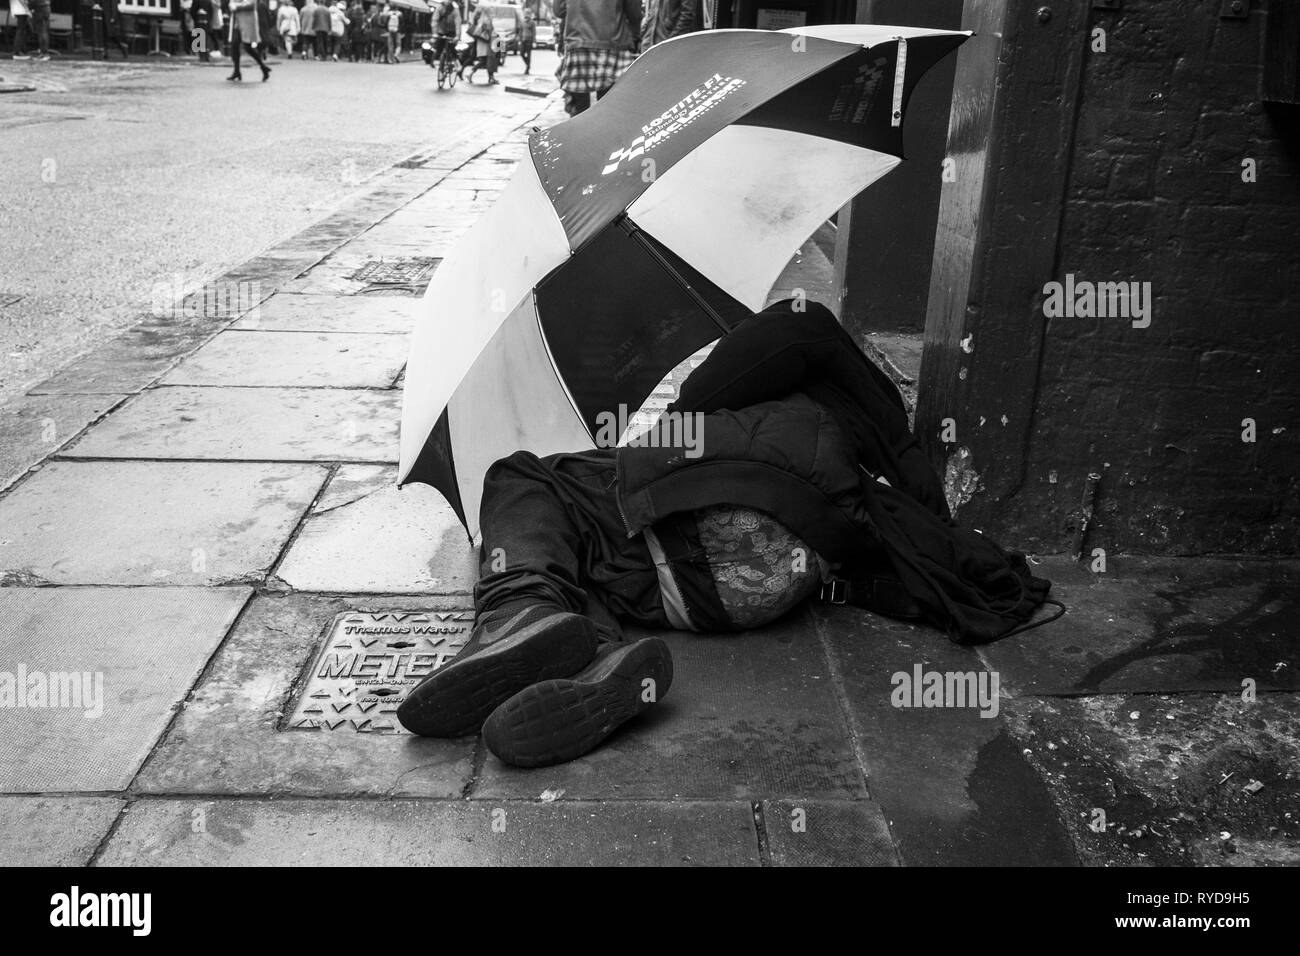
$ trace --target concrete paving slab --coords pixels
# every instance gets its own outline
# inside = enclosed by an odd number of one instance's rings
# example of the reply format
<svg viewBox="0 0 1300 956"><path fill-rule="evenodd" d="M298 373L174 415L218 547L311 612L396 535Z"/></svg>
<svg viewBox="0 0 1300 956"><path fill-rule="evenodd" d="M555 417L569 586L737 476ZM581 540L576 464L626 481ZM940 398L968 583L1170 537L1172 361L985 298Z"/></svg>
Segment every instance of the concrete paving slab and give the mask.
<svg viewBox="0 0 1300 956"><path fill-rule="evenodd" d="M344 466L335 474L308 517L276 574L288 585L300 591L449 594L470 592L477 578L478 556L459 520L438 491L426 485L411 485L399 490L396 485L396 469L384 466Z"/></svg>
<svg viewBox="0 0 1300 956"><path fill-rule="evenodd" d="M458 610L464 599L379 596L331 597L296 595L255 597L185 708L140 775L135 787L143 792L251 794L317 796L413 796L459 798L471 779L475 739L436 740L407 736L301 730L284 726L295 687L314 658L326 629L338 613L349 610Z"/></svg>
<svg viewBox="0 0 1300 956"><path fill-rule="evenodd" d="M269 570L326 476L322 467L287 464L160 462L80 462L55 460L0 500L0 584L209 585L260 580Z"/></svg>
<svg viewBox="0 0 1300 956"><path fill-rule="evenodd" d="M47 396L19 396L0 407L0 489L4 488L71 439L87 425L127 396L123 395L69 395Z"/></svg>
<svg viewBox="0 0 1300 956"><path fill-rule="evenodd" d="M411 205L396 212L384 221L384 227L429 227L436 226L446 228L469 227L481 217L495 197L486 193L480 193L481 198L471 203L460 202L452 203L441 201L435 204Z"/></svg>
<svg viewBox="0 0 1300 956"><path fill-rule="evenodd" d="M391 334L407 334L412 330L419 307L419 299L403 296L354 296L342 297L333 295L277 293L263 303L256 314L239 319L230 328L238 330Z"/></svg>
<svg viewBox="0 0 1300 956"><path fill-rule="evenodd" d="M261 387L390 388L406 360L408 341L403 335L322 332L224 331L161 379L162 384Z"/></svg>
<svg viewBox="0 0 1300 956"><path fill-rule="evenodd" d="M749 805L737 803L502 803L411 801L205 801L145 800L135 803L98 861L99 865L298 866L758 866L757 847ZM195 808L202 808L206 832L196 833L191 823Z"/></svg>
<svg viewBox="0 0 1300 956"><path fill-rule="evenodd" d="M836 664L867 771L871 796L883 809L904 865L1073 865L1077 860L1047 787L1008 732L1000 716L983 717L978 706L894 706L895 675L922 673L981 673L985 669L973 651L953 645L938 631L892 622L856 608L816 606L811 612Z"/></svg>
<svg viewBox="0 0 1300 956"><path fill-rule="evenodd" d="M1199 866L1300 865L1300 705L1300 696L1290 693L1265 694L1246 701L1239 694L1109 695L1081 698L1021 698L1009 704L1009 723L1019 746L1050 785L1082 858L1090 865L1131 866Z"/></svg>
<svg viewBox="0 0 1300 956"><path fill-rule="evenodd" d="M1017 694L1080 694L1212 690L1239 691L1248 679L1259 689L1300 689L1300 561L1179 560L1117 557L1109 560L1107 572L1097 574L1066 559L1046 559L1037 572L1054 581L1053 596L1067 605L1069 612L1056 623L990 645L984 653L991 666L999 670L1008 689Z"/></svg>
<svg viewBox="0 0 1300 956"><path fill-rule="evenodd" d="M393 242L393 248L402 250L403 255L424 255L442 257L449 256L479 216L476 212L458 218L457 223L434 226L396 225L382 224L373 231L375 244Z"/></svg>
<svg viewBox="0 0 1300 956"><path fill-rule="evenodd" d="M203 327L183 326L167 326L132 330L114 338L67 366L58 373L29 391L30 395L111 395L136 392L152 383L184 357L197 348L216 331L216 326L209 324Z"/></svg>
<svg viewBox="0 0 1300 956"><path fill-rule="evenodd" d="M60 866L79 867L87 865L96 848L125 804L122 800L104 797L30 797L0 796L0 867Z"/></svg>
<svg viewBox="0 0 1300 956"><path fill-rule="evenodd" d="M273 388L219 388L168 386L146 390L99 424L63 453L67 456L105 458L165 458L276 461L346 461L397 462L400 393L392 390Z"/></svg>
<svg viewBox="0 0 1300 956"><path fill-rule="evenodd" d="M767 801L762 807L770 861L775 866L898 866L898 860L883 813L878 805L869 801Z"/></svg>
<svg viewBox="0 0 1300 956"><path fill-rule="evenodd" d="M12 696L0 709L0 791L9 793L119 791L125 789L251 593L249 588L0 588L0 701ZM25 683L25 706L17 707L19 687Z"/></svg>
<svg viewBox="0 0 1300 956"><path fill-rule="evenodd" d="M472 795L477 798L528 797L547 789L564 791L567 799L640 798L724 799L777 798L862 798L866 791L821 648L805 617L800 612L767 628L730 636L663 633L674 654L674 682L659 706L630 723L586 757L564 765L536 770L512 769L489 755Z"/></svg>

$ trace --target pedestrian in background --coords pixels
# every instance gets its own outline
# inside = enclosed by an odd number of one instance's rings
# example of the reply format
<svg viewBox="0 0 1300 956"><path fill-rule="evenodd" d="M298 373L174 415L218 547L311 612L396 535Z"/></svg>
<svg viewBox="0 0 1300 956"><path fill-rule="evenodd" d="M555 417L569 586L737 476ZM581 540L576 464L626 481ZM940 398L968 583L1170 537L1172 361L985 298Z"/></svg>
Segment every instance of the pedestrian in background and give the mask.
<svg viewBox="0 0 1300 956"><path fill-rule="evenodd" d="M330 53L333 61L338 61L340 49L346 36L347 20L341 0L337 0L330 8Z"/></svg>
<svg viewBox="0 0 1300 956"><path fill-rule="evenodd" d="M305 0L304 4L299 10L300 28L299 39L301 46L301 58L305 60L314 53L314 14L316 7L315 0Z"/></svg>
<svg viewBox="0 0 1300 956"><path fill-rule="evenodd" d="M278 52L278 32L274 29L275 21L274 14L270 5L270 0L256 0L260 42L259 51L264 56Z"/></svg>
<svg viewBox="0 0 1300 956"><path fill-rule="evenodd" d="M522 12L523 23L520 32L518 44L518 51L525 65L524 74L529 74L531 67L531 55L536 37L536 23L540 0L525 0Z"/></svg>
<svg viewBox="0 0 1300 956"><path fill-rule="evenodd" d="M322 3L314 5L312 15L312 29L314 40L314 54L316 59L323 61L328 59L330 52L331 17L329 7Z"/></svg>
<svg viewBox="0 0 1300 956"><path fill-rule="evenodd" d="M400 63L400 36L402 17L401 12L390 4L386 4L387 18L385 25L387 32L387 56L392 63Z"/></svg>
<svg viewBox="0 0 1300 956"><path fill-rule="evenodd" d="M280 4L277 11L277 31L280 35L283 46L288 58L292 59L295 41L300 31L300 24L299 11L290 0L284 0Z"/></svg>
<svg viewBox="0 0 1300 956"><path fill-rule="evenodd" d="M30 59L26 52L26 47L29 35L30 21L30 11L24 0L10 0L11 4L10 10L15 22L15 31L13 39L12 55L13 59L23 60Z"/></svg>
<svg viewBox="0 0 1300 956"><path fill-rule="evenodd" d="M486 68L489 77L488 85L495 85L496 59L493 43L496 35L495 27L490 10L485 2L480 2L474 9L469 28L469 32L475 43L473 65L468 79L472 83L474 74L481 67ZM459 72L463 76L463 66Z"/></svg>
<svg viewBox="0 0 1300 956"><path fill-rule="evenodd" d="M346 10L348 37L348 53L350 62L359 62L364 54L367 43L365 17L365 12L361 0L352 0L351 4Z"/></svg>
<svg viewBox="0 0 1300 956"><path fill-rule="evenodd" d="M593 93L597 100L610 90L616 80L635 60L639 46L643 12L642 0L555 0L554 11L561 24L558 34L562 42L562 57L556 74L564 93L566 113L574 117L591 106Z"/></svg>
<svg viewBox="0 0 1300 956"><path fill-rule="evenodd" d="M118 0L101 0L106 40L105 45L105 59L108 54L107 47L110 42L118 48L124 60L129 58L127 45L128 33L126 27L125 18L120 9Z"/></svg>
<svg viewBox="0 0 1300 956"><path fill-rule="evenodd" d="M49 50L50 0L29 0L30 18L31 26L35 34L38 46L37 60L46 61L50 59Z"/></svg>
<svg viewBox="0 0 1300 956"><path fill-rule="evenodd" d="M378 2L374 2L371 6L366 19L366 26L368 41L368 62L386 62L384 55L386 40L386 33L383 23L383 12Z"/></svg>
<svg viewBox="0 0 1300 956"><path fill-rule="evenodd" d="M264 62L258 48L260 43L260 31L257 7L258 0L232 0L229 35L230 50L233 61L233 72L227 79L231 81L242 81L241 53L246 50L261 69L263 82L269 79L271 70Z"/></svg>

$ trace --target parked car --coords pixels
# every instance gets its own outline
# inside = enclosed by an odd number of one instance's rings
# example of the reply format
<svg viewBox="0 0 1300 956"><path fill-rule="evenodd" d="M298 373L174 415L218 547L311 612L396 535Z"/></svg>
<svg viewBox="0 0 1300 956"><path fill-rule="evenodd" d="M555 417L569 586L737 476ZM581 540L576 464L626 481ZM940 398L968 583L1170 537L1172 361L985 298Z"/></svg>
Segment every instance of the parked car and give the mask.
<svg viewBox="0 0 1300 956"><path fill-rule="evenodd" d="M547 49L551 49L555 48L556 42L556 34L555 25L550 21L539 21L536 24L536 33L534 43L534 48Z"/></svg>

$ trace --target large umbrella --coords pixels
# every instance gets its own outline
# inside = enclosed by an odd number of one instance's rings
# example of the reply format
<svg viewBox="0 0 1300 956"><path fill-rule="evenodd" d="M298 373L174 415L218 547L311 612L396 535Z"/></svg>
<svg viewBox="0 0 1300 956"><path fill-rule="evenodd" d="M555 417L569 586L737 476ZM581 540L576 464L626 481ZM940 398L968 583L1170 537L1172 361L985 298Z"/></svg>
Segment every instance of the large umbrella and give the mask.
<svg viewBox="0 0 1300 956"><path fill-rule="evenodd" d="M582 115L530 137L531 162L522 162L504 192L440 266L428 288L414 335L405 386L398 482L425 482L440 489L471 535L476 537L483 476L492 462L521 448L541 455L593 447L603 424L636 411L668 370L764 304L766 295L793 254L828 216L898 163L902 154L902 119L910 92L927 69L966 39L970 33L875 25L835 25L782 31L722 30L685 35L655 46L636 60L609 94Z"/></svg>

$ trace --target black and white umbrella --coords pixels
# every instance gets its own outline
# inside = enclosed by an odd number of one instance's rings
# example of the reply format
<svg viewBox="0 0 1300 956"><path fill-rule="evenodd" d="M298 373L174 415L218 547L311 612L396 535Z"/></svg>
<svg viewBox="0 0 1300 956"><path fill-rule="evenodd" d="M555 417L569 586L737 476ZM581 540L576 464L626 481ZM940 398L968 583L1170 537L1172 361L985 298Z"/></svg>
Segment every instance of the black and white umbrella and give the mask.
<svg viewBox="0 0 1300 956"><path fill-rule="evenodd" d="M834 25L782 31L724 30L690 34L657 45L637 59L608 95L578 117L530 136L530 153L499 198L439 267L424 298L407 367L398 483L423 482L438 487L474 538L484 473L494 461L522 448L540 455L592 448L608 422L636 411L672 367L759 308L788 261L819 225L859 192L895 167L902 157L902 124L910 92L927 69L967 39L970 33L875 25Z"/></svg>

